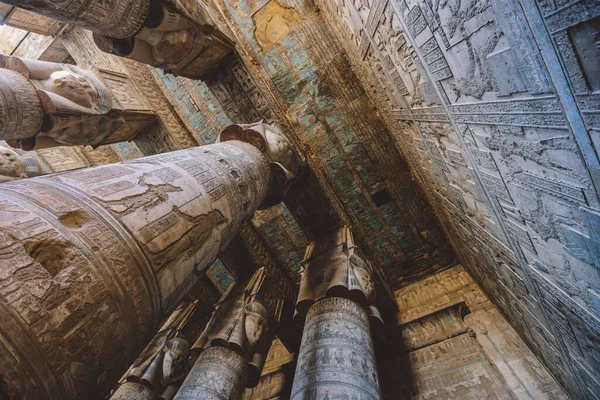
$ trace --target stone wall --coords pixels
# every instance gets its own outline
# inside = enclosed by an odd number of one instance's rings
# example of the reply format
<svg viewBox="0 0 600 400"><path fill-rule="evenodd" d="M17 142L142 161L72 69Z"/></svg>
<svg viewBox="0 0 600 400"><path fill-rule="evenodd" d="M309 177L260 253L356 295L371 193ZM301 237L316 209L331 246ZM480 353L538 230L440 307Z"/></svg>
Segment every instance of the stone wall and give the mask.
<svg viewBox="0 0 600 400"><path fill-rule="evenodd" d="M384 397L391 399L449 399L482 398L515 399L566 399L567 397L557 383L542 365L462 266L458 265L395 292L400 311L397 315L402 347L399 366L404 372L391 374L393 379L384 380Z"/></svg>
<svg viewBox="0 0 600 400"><path fill-rule="evenodd" d="M271 347L267 357L260 381L255 388L250 388L246 390L243 398L245 400L253 400L257 399L266 400L284 400L289 399L291 392L295 369L296 365L295 360L295 355L287 350L279 339L275 339Z"/></svg>
<svg viewBox="0 0 600 400"><path fill-rule="evenodd" d="M157 114L157 120L135 139L137 143L112 145L97 149L59 148L40 151L40 158L54 171L82 168L213 142L219 130L231 123L251 122L261 118L281 123L292 141L304 155L323 208L313 215L332 214L355 228L358 240L395 289L414 282L446 267L454 256L433 213L465 266L531 348L574 397L593 398L599 393L600 265L599 163L597 46L600 8L595 1L499 0L315 0L207 0L218 26L237 42L238 56L206 83L177 78L128 60L118 60L77 45L85 39L78 30L66 31L57 38L14 31L3 37L3 51L60 62L88 63L115 80L126 79L137 99ZM304 213L310 208L288 204L258 215L243 229L243 239L275 265L281 265L295 273L310 234ZM230 278L214 272L215 282L226 284ZM123 102L130 103L128 93L119 92Z"/></svg>
<svg viewBox="0 0 600 400"><path fill-rule="evenodd" d="M547 370L510 325L497 307L493 305L483 291L460 264L396 291L395 295L400 311L396 316L396 324L390 322L387 328L389 334L388 339L380 335L374 338L383 398L392 400L492 398L503 399L568 399L566 394ZM256 388L246 390L244 399L289 399L295 368L295 355L288 352L279 340L275 340L268 356L261 380Z"/></svg>
<svg viewBox="0 0 600 400"><path fill-rule="evenodd" d="M332 1L317 2L348 54L352 64L393 135L398 148L407 159L416 178L423 187L462 263L500 308L527 343L575 398L597 398L600 389L598 378L600 369L599 264L598 153L596 71L600 54L590 42L597 40L600 10L597 2L587 1L480 0L443 2L426 0Z"/></svg>

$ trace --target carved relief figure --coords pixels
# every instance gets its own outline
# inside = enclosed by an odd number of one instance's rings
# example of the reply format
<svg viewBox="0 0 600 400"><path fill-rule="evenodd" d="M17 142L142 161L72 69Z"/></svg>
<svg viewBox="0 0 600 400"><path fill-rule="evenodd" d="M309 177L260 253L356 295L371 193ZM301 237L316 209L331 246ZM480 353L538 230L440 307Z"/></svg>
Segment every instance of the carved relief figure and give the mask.
<svg viewBox="0 0 600 400"><path fill-rule="evenodd" d="M112 109L112 102L109 91L102 82L93 75L91 71L85 70L73 65L54 63L0 55L0 90L5 100L0 102L1 114L6 116L6 122L0 129L0 139L5 139L11 146L29 150L65 145L86 145L97 146L114 132L124 122Z"/></svg>
<svg viewBox="0 0 600 400"><path fill-rule="evenodd" d="M269 314L266 308L258 302L246 302L243 297L218 306L205 330L194 345L196 349L203 347L220 346L231 348L251 359L255 353L263 351L268 341L269 331L268 326Z"/></svg>
<svg viewBox="0 0 600 400"><path fill-rule="evenodd" d="M187 356L190 349L190 343L184 336L182 331L196 310L197 300L189 304L180 306L167 320L156 335L120 380L121 384L128 382L135 382L153 390L155 394L168 398L173 395L189 371L187 364ZM115 393L114 398L120 398L130 386L126 385Z"/></svg>
<svg viewBox="0 0 600 400"><path fill-rule="evenodd" d="M6 147L0 146L0 183L25 178L27 178L25 163L21 156L11 149Z"/></svg>
<svg viewBox="0 0 600 400"><path fill-rule="evenodd" d="M212 317L205 329L193 346L194 352L199 353L211 347L222 347L232 350L246 360L248 372L248 382L245 383L247 387L253 387L257 385L275 332L275 321L273 305L264 295L267 288L265 284L266 274L265 268L260 268L252 277L245 287L235 287L228 291L216 306Z"/></svg>
<svg viewBox="0 0 600 400"><path fill-rule="evenodd" d="M307 257L303 262L304 269L301 280L299 294L296 306L296 320L299 322L304 319L307 311L316 301L326 297L344 297L355 301L360 304L366 305L371 318L375 320L381 320L375 305L375 287L372 277L372 267L363 260L358 248L354 244L349 228L343 228L338 234L334 235L334 240L330 242L313 244L307 253ZM324 329L328 332L332 327L326 323Z"/></svg>

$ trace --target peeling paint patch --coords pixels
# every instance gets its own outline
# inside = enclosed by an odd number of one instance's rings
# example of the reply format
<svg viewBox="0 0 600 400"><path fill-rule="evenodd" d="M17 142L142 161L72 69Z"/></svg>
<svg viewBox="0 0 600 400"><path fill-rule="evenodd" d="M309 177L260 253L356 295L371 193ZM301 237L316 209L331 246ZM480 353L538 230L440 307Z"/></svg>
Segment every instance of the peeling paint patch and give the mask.
<svg viewBox="0 0 600 400"><path fill-rule="evenodd" d="M256 26L255 35L257 41L262 50L265 51L280 41L291 32L293 23L301 23L303 20L300 15L295 9L282 7L277 1L272 1L257 12L252 18Z"/></svg>

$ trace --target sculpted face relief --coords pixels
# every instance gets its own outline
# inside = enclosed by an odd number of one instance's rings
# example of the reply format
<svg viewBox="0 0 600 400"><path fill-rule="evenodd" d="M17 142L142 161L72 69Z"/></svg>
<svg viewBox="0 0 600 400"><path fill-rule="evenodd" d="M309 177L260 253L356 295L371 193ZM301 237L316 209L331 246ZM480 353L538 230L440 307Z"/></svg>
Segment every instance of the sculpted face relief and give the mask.
<svg viewBox="0 0 600 400"><path fill-rule="evenodd" d="M6 99L14 99L14 101L0 101L0 106L7 120L7 125L15 128L0 131L0 139L6 139L12 146L28 150L65 145L87 145L96 146L100 144L120 127L124 121L112 107L110 90L90 71L71 65L39 61L0 55L0 90Z"/></svg>
<svg viewBox="0 0 600 400"><path fill-rule="evenodd" d="M27 178L26 170L26 166L21 156L14 151L6 147L0 146L0 183L25 178Z"/></svg>

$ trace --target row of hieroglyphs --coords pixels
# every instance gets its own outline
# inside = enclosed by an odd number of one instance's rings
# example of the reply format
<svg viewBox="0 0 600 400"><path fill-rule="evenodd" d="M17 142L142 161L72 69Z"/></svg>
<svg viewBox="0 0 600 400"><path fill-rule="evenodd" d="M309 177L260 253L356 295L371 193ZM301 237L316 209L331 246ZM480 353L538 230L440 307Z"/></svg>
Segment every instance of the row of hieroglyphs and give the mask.
<svg viewBox="0 0 600 400"><path fill-rule="evenodd" d="M586 397L600 390L595 377L600 369L598 358L600 323L598 264L599 245L598 182L597 130L598 96L597 48L600 7L593 2L562 2L560 7L549 1L480 0L443 2L432 0L340 1L319 2L328 18L335 24L337 33L349 43L347 48L363 77L377 89L375 96L401 148L433 202L461 258L556 376L575 394Z"/></svg>

